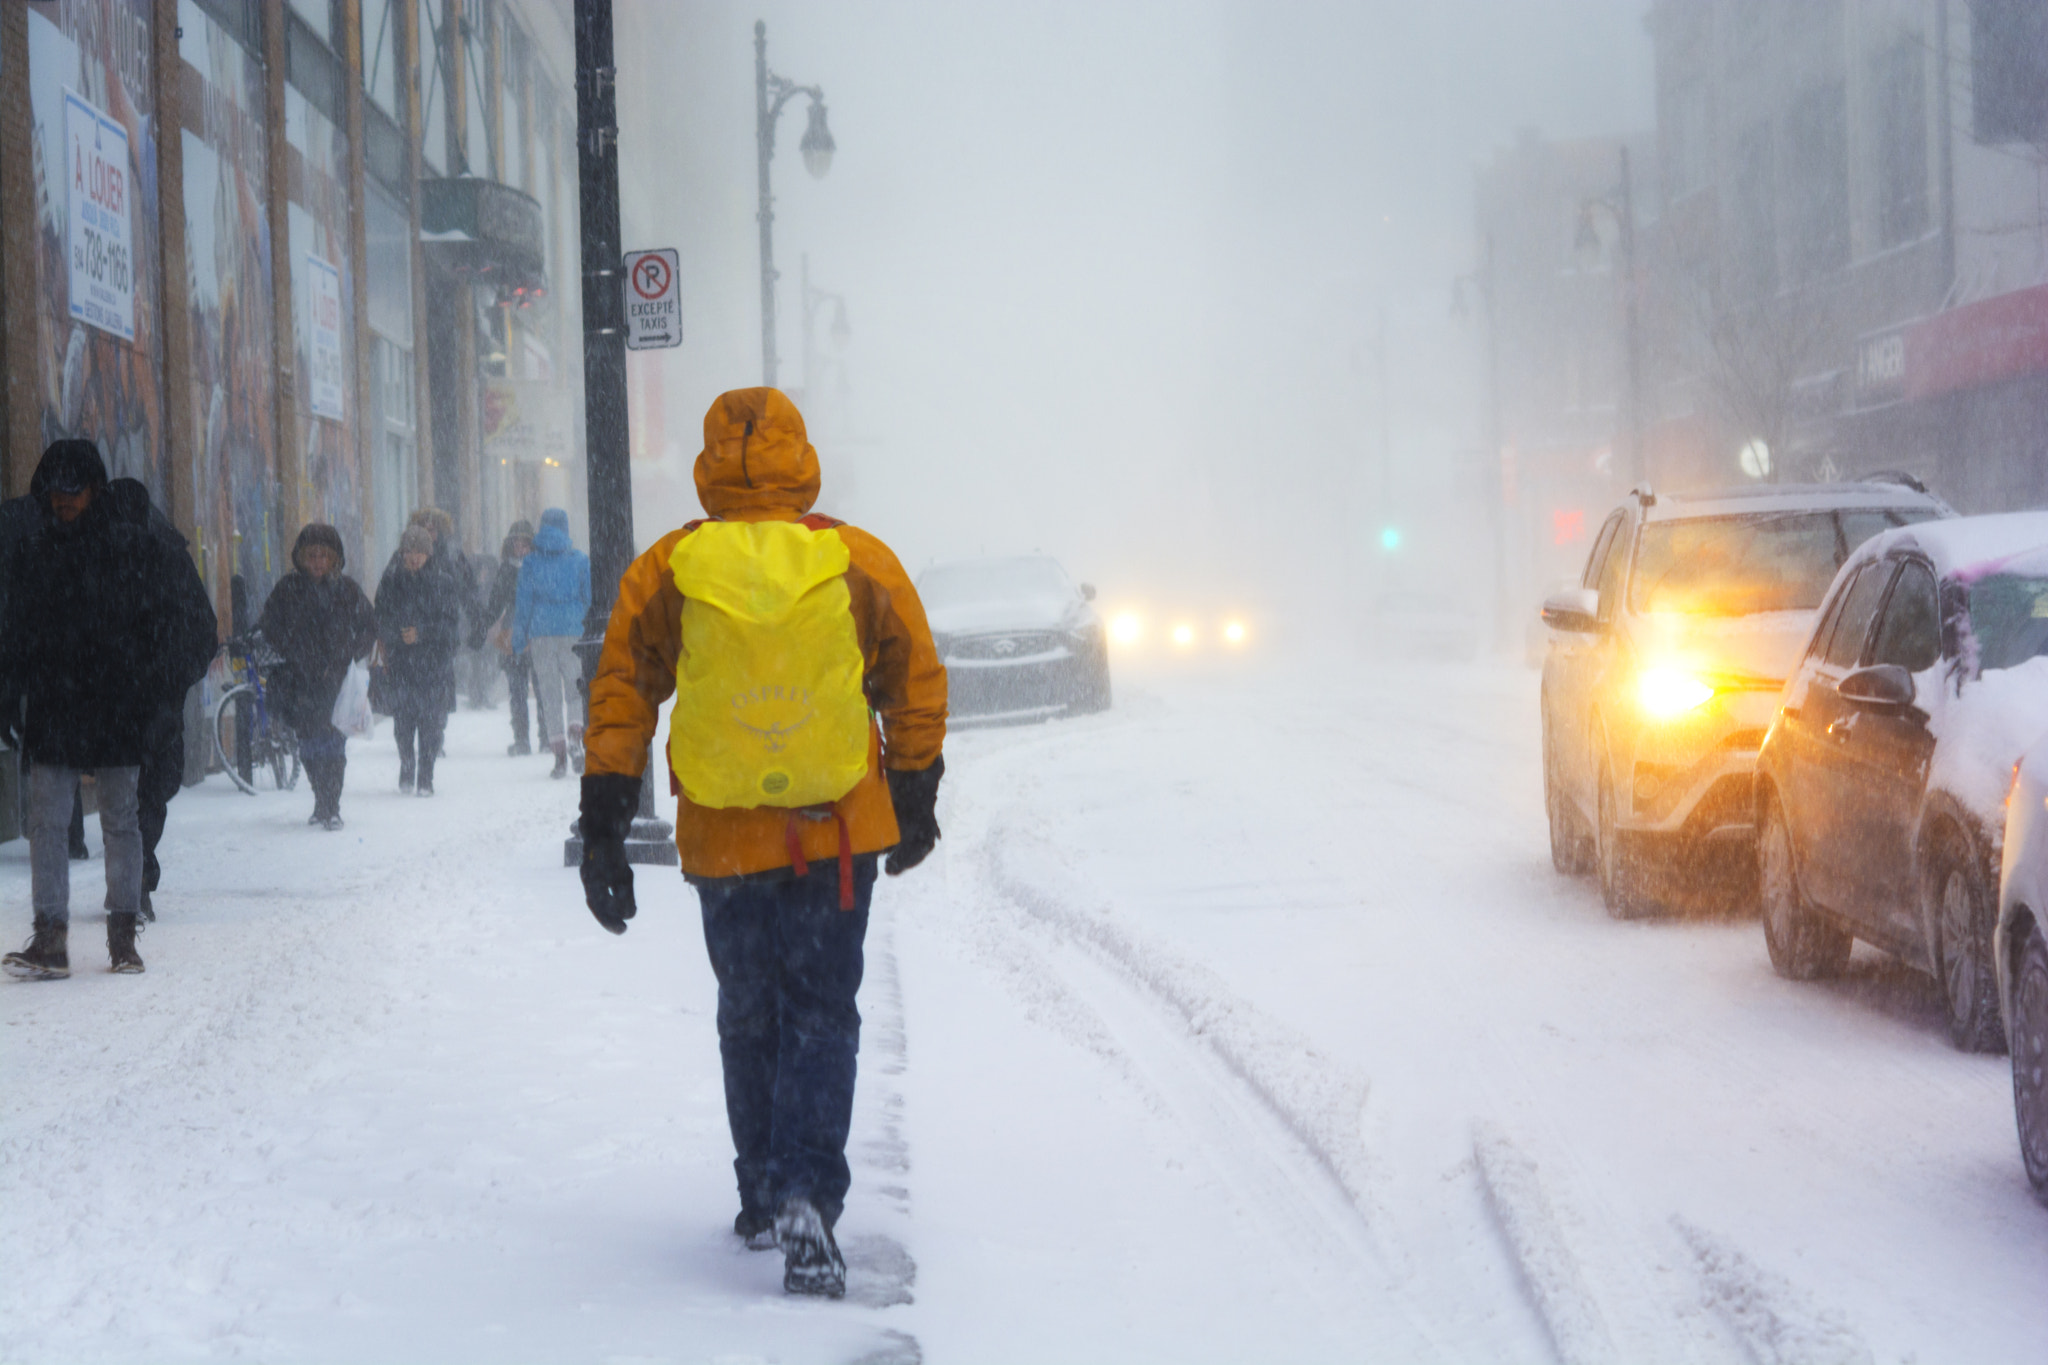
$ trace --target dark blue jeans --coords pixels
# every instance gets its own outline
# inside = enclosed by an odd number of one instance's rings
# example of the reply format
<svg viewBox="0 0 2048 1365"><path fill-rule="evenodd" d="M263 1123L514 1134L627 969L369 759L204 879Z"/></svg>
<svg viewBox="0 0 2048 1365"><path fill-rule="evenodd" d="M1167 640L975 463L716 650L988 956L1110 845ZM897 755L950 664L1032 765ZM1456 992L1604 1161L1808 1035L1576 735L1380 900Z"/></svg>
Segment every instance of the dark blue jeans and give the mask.
<svg viewBox="0 0 2048 1365"><path fill-rule="evenodd" d="M829 1226L837 1222L851 1179L845 1155L856 1079L860 1018L855 1000L864 970L863 948L877 859L871 855L855 859L855 910L838 910L839 871L836 859L813 862L808 875L697 880L708 954L719 985L717 1019L729 1122L736 1153L735 1167L743 1210L772 1215L786 1198L808 1197Z"/></svg>

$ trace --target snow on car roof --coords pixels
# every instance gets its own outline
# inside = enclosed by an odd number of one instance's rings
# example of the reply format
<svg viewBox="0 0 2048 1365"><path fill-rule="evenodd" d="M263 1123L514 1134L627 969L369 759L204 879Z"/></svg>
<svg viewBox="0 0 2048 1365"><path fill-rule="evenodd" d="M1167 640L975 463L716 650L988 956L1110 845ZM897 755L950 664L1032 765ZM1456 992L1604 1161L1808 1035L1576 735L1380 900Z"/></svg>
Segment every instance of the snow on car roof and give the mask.
<svg viewBox="0 0 2048 1365"><path fill-rule="evenodd" d="M1843 484L1758 484L1686 493L1660 494L1644 516L1648 522L1718 516L1749 515L1763 512L1893 508L1949 510L1939 499L1901 484L1864 482Z"/></svg>
<svg viewBox="0 0 2048 1365"><path fill-rule="evenodd" d="M1933 520L1886 531L1866 542L1851 559L1858 563L1900 547L1916 549L1930 560L1940 577L1971 579L2009 566L2027 573L2048 573L2048 511L2029 511Z"/></svg>

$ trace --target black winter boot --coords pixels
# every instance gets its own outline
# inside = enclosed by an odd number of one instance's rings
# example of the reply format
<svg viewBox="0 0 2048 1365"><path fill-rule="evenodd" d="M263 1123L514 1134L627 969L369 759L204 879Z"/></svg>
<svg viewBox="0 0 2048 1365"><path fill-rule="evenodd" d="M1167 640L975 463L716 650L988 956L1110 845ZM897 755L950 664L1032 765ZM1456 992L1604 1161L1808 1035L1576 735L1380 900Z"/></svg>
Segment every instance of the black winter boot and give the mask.
<svg viewBox="0 0 2048 1365"><path fill-rule="evenodd" d="M45 980L69 977L67 945L68 926L37 923L30 941L22 950L7 954L0 962L9 975L25 980Z"/></svg>
<svg viewBox="0 0 2048 1365"><path fill-rule="evenodd" d="M120 974L140 974L146 969L136 949L137 916L133 914L109 914L108 919L108 942L112 972Z"/></svg>
<svg viewBox="0 0 2048 1365"><path fill-rule="evenodd" d="M839 1298L845 1293L845 1264L829 1226L808 1199L798 1197L785 1200L776 1218L775 1235L785 1255L785 1289L787 1293Z"/></svg>
<svg viewBox="0 0 2048 1365"><path fill-rule="evenodd" d="M743 1240L748 1250L770 1250L776 1247L775 1224L773 1218L755 1209L743 1208L734 1221L734 1233Z"/></svg>

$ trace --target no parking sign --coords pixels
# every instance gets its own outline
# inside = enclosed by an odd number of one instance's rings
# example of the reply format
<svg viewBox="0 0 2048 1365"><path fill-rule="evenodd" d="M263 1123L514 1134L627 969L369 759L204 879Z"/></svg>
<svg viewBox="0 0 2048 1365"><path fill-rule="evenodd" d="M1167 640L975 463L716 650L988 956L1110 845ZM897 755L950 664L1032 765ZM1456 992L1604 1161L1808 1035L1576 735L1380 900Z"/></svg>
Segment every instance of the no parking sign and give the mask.
<svg viewBox="0 0 2048 1365"><path fill-rule="evenodd" d="M627 327L626 344L629 350L669 348L681 345L682 333L677 249L657 249L624 254L624 292Z"/></svg>

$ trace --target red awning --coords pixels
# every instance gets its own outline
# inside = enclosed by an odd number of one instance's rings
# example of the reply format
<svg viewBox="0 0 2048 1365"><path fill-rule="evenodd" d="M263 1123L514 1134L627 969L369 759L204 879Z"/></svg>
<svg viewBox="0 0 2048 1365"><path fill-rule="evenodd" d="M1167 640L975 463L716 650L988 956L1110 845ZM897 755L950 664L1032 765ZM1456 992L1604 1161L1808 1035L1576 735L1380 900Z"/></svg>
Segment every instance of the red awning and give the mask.
<svg viewBox="0 0 2048 1365"><path fill-rule="evenodd" d="M2025 374L2048 372L2048 285L2040 285L1991 297L1931 316L1904 329L1904 398L1918 399L1994 383Z"/></svg>

